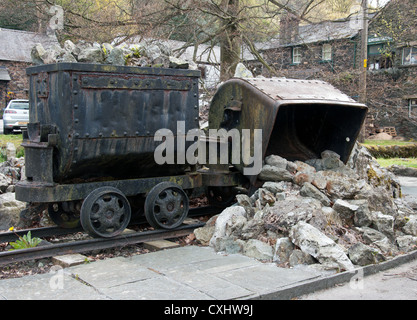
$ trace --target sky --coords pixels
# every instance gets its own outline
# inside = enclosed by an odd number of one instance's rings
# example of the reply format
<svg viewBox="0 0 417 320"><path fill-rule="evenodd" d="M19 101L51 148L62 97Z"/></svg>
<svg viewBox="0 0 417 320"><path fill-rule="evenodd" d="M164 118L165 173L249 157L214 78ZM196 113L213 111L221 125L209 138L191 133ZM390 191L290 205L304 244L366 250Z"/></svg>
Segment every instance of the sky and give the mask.
<svg viewBox="0 0 417 320"><path fill-rule="evenodd" d="M369 4L376 7L379 4L380 7L384 6L385 4L389 2L389 0L368 0Z"/></svg>

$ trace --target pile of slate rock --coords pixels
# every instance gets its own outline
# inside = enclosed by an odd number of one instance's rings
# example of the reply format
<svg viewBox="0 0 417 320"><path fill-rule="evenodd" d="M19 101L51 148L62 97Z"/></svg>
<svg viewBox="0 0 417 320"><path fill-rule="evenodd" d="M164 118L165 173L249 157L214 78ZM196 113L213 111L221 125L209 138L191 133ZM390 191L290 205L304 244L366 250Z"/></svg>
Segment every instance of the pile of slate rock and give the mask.
<svg viewBox="0 0 417 320"><path fill-rule="evenodd" d="M193 62L176 58L173 54L172 50L162 43L158 42L142 42L132 46L118 47L114 47L108 43L103 44L80 41L75 44L71 41L67 39L62 46L58 45L54 45L48 48L44 48L40 43L36 44L32 49L31 54L32 62L36 65L60 63L58 62L104 64L121 66L157 67L181 69L191 69L195 70L199 67Z"/></svg>
<svg viewBox="0 0 417 320"><path fill-rule="evenodd" d="M300 265L307 265L322 270L341 271L381 262L401 254L417 249L417 212L401 198L401 188L394 174L380 167L365 148L357 144L346 166L332 150L323 152L320 159L312 159L304 162L298 161L292 162L275 155L265 158L262 171L258 177L264 184L252 195L238 195L236 204L227 208L220 214L210 219L204 227L195 230L194 234L198 243L211 246L217 251L229 254L238 253L264 261L275 262L280 266L289 267Z"/></svg>

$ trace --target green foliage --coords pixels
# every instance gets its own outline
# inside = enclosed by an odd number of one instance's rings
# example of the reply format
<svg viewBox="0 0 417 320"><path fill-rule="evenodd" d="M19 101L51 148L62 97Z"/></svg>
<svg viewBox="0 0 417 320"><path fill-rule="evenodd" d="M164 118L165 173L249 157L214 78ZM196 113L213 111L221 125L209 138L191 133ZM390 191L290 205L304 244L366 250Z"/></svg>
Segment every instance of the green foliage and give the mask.
<svg viewBox="0 0 417 320"><path fill-rule="evenodd" d="M36 237L32 238L30 230L26 235L21 236L17 236L19 237L19 240L14 241L16 242L12 242L8 243L12 246L13 249L10 249L10 251L12 250L25 249L29 248L33 248L39 245L42 240L40 238Z"/></svg>

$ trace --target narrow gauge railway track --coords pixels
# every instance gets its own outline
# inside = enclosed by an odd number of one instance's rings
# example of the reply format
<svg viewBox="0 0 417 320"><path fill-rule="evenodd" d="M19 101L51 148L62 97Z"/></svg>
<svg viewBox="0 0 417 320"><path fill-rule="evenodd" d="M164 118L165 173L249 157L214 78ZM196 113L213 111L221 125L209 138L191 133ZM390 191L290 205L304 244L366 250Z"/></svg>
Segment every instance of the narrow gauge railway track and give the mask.
<svg viewBox="0 0 417 320"><path fill-rule="evenodd" d="M95 238L87 240L76 241L43 245L38 247L18 250L0 252L0 266L29 260L47 258L57 255L61 255L113 248L126 246L151 241L176 238L186 236L194 231L194 229L204 226L205 222L194 223L196 224L183 225L173 230L167 230L161 229L149 231L140 231L127 233L111 238ZM64 229L57 227L45 227L43 228L20 230L16 233L24 234L31 230L32 237L38 237L40 238L61 235L65 235L82 231L82 228L70 229ZM219 208L209 207L190 209L189 217L195 217L214 214L219 212ZM0 243L14 241L17 237L12 232L0 233Z"/></svg>

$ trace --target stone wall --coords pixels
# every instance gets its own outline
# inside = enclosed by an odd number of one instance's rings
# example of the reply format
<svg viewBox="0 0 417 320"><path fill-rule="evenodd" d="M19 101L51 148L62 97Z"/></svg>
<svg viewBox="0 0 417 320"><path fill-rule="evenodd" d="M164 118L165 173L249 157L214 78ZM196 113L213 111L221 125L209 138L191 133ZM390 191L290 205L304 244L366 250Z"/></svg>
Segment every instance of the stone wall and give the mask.
<svg viewBox="0 0 417 320"><path fill-rule="evenodd" d="M30 66L30 63L22 62L16 62L0 60L0 66L5 66L7 69L11 79L11 81L0 81L0 109L5 108L8 101L6 96L8 92L13 92L15 99L28 99L28 90L29 86L28 82L28 78L26 74L26 68Z"/></svg>
<svg viewBox="0 0 417 320"><path fill-rule="evenodd" d="M292 64L292 51L293 47L284 47L268 50L265 54L267 62L273 66L278 71L280 76L291 78L305 79L312 78L328 78L331 74L343 72L354 68L357 63L355 60L357 56L355 42L349 39L343 39L330 42L332 49L332 61L322 61L322 48L324 43L309 44L300 46L301 58L301 63L297 64ZM267 72L263 75L267 77L270 76Z"/></svg>

